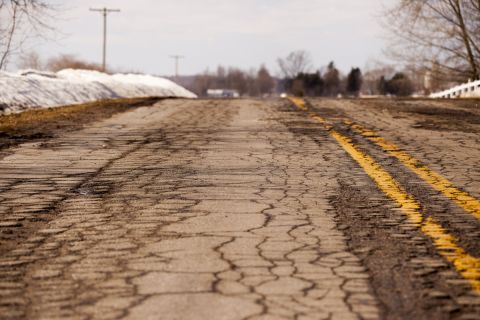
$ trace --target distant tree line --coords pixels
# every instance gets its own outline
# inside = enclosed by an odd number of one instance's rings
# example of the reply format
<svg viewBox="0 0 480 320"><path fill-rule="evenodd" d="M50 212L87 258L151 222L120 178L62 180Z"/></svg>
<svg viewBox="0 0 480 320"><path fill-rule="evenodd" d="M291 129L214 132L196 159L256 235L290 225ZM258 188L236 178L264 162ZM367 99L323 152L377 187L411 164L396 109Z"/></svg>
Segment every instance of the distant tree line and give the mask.
<svg viewBox="0 0 480 320"><path fill-rule="evenodd" d="M390 66L384 66L369 68L364 76L360 68L351 68L350 72L345 76L337 69L333 61L328 64L326 68L323 68L323 73L319 70L312 72L311 61L310 55L304 51L297 51L291 53L285 58L278 59L278 63L283 76L281 80L281 86L283 90L291 94L299 96L323 96L330 97L343 96L356 97L361 94L370 95L380 95L407 96L411 95L415 92L420 92L424 89L424 70L417 70L413 68L405 68L404 71L399 72Z"/></svg>
<svg viewBox="0 0 480 320"><path fill-rule="evenodd" d="M361 72L359 68L352 68L347 77L341 77L340 73L332 61L328 66L326 72L322 75L320 71L309 73L299 73L293 78L284 78L282 81L285 91L294 95L301 96L323 96L334 97L339 95L358 96L362 87L363 80Z"/></svg>
<svg viewBox="0 0 480 320"><path fill-rule="evenodd" d="M414 87L412 82L404 73L398 72L392 78L388 80L383 76L379 79L378 84L378 92L383 95L406 96L411 95L414 91Z"/></svg>
<svg viewBox="0 0 480 320"><path fill-rule="evenodd" d="M229 89L238 91L239 94L243 96L261 96L273 94L276 84L276 80L270 73L266 67L263 65L257 70L244 71L238 68L230 67L228 69L222 66L218 67L216 72L211 72L207 71L194 77L193 84L188 87L199 96L206 96L208 89Z"/></svg>
<svg viewBox="0 0 480 320"><path fill-rule="evenodd" d="M407 71L397 72L391 67L373 68L367 71L364 75L359 67L351 68L350 72L345 75L340 72L333 61L319 70L313 71L312 60L309 54L304 51L295 51L282 58L277 59L280 75L275 78L263 64L258 70L253 69L246 71L233 67L227 68L219 66L215 72L206 71L194 77L193 82L180 78L180 83L200 96L206 96L209 89L223 89L236 90L242 96L262 96L283 93L299 96L335 97L339 96L356 97L361 94L374 95L408 96L417 91L421 91L423 87L419 79L416 84L409 76L417 76L416 72Z"/></svg>
<svg viewBox="0 0 480 320"><path fill-rule="evenodd" d="M281 83L284 91L297 96L325 96L334 97L339 95L358 96L361 90L363 82L362 71L358 68L352 68L350 72L346 77L342 75L333 62L330 62L323 73L319 70L312 72L312 65L310 55L304 51L297 51L290 53L286 58L279 58L277 61L283 76Z"/></svg>

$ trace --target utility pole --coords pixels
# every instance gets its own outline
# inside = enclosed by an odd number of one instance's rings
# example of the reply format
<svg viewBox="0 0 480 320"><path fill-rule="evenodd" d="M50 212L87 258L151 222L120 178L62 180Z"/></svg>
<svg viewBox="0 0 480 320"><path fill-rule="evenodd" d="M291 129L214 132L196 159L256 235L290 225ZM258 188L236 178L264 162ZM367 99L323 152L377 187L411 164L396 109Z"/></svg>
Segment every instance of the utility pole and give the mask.
<svg viewBox="0 0 480 320"><path fill-rule="evenodd" d="M186 57L179 55L172 55L169 57L175 60L175 77L178 82L179 72L179 61L180 59L184 59Z"/></svg>
<svg viewBox="0 0 480 320"><path fill-rule="evenodd" d="M94 8L91 8L90 11L98 12L102 13L103 17L103 51L102 68L105 73L106 70L106 56L107 36L107 16L109 13L116 12L120 12L120 10L118 9L110 9L105 7L105 8L98 9Z"/></svg>

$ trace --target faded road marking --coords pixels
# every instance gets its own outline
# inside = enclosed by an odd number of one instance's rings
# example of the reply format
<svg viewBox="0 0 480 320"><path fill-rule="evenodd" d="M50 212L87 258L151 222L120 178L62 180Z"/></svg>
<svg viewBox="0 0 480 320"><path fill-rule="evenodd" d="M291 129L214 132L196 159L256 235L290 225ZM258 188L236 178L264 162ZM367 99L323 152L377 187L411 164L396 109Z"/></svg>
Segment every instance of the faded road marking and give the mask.
<svg viewBox="0 0 480 320"><path fill-rule="evenodd" d="M334 130L330 124L324 119L318 115L310 114L311 118L323 124L330 134L342 147L363 169L370 177L384 194L401 206L402 212L407 216L411 223L419 227L421 231L432 239L436 248L441 255L450 262L463 277L468 280L476 293L480 295L480 259L469 254L461 247L457 243L458 240L431 217L425 218L420 211L421 205L413 196L409 195L389 173L384 169L370 156L360 151L354 143L347 137ZM303 102L303 108L296 104L298 99L290 99L295 105L305 111L305 102Z"/></svg>

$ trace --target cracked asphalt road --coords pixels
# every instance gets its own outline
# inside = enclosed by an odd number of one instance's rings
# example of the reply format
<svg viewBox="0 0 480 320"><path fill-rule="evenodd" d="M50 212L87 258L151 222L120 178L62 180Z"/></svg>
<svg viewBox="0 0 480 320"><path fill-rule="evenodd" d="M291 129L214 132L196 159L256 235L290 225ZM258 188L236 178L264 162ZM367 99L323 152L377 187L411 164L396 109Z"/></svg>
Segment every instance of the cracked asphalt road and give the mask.
<svg viewBox="0 0 480 320"><path fill-rule="evenodd" d="M408 224L396 204L388 199L356 162L347 154L324 127L286 100L166 100L149 107L142 107L49 139L25 143L11 149L0 161L0 318L7 319L480 319L480 297L471 284L480 271L480 265L469 270L472 280L441 254L434 243L420 230ZM377 130L397 144L408 146L416 157L477 199L480 195L478 131L480 124L460 118L450 126L462 121L469 125L433 131L431 127L442 128L447 125L436 118L420 119L410 108L402 114L404 121L396 121L399 110L332 100L320 100L309 103L310 110L332 120L340 132L351 133L338 120L347 116ZM479 223L475 217L430 187L419 178L357 135L352 140L385 167L425 209L459 240L459 245L475 258L479 256ZM467 112L464 107L448 106L454 110Z"/></svg>

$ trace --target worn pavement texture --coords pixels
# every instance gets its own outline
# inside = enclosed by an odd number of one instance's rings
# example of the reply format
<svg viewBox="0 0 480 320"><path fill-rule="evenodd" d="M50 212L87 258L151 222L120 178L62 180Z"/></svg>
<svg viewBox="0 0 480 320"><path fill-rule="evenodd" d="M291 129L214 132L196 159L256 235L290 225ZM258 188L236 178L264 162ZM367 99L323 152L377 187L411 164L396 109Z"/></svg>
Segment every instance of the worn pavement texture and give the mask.
<svg viewBox="0 0 480 320"><path fill-rule="evenodd" d="M81 129L42 141L28 142L11 149L0 161L0 319L352 319L450 319L479 319L480 299L450 265L437 255L434 246L419 233L403 237L418 240L402 243L396 229L402 223L391 217L399 214L357 165L322 127L284 100L167 100L150 107L143 107L86 125ZM478 132L468 133L433 131L421 142L407 132L389 131L385 118L375 112L374 126L384 126L387 137L415 147L415 155L475 196L480 196ZM461 243L478 257L479 222L455 206L458 217L453 221L446 219L455 234L468 233ZM352 105L316 101L311 104L320 112L332 117L351 113ZM368 219L369 212L373 212L383 226L371 224ZM370 120L366 110L354 115ZM442 203L448 201L432 193Z"/></svg>

